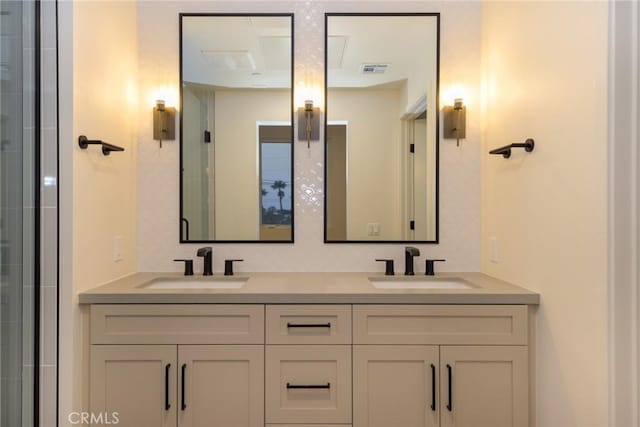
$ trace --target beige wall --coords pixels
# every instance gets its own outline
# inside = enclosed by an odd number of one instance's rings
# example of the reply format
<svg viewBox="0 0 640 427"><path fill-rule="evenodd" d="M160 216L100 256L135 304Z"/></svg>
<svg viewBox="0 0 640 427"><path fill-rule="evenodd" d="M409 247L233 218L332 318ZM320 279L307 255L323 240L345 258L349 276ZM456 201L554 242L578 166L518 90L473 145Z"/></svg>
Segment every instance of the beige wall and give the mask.
<svg viewBox="0 0 640 427"><path fill-rule="evenodd" d="M329 121L347 121L347 238L353 240L393 240L400 236L402 225L400 215L400 171L401 110L399 89L330 89L328 96L327 108ZM373 237L367 235L367 223L380 223L380 235Z"/></svg>
<svg viewBox="0 0 640 427"><path fill-rule="evenodd" d="M75 4L74 73L74 138L82 134L124 147L125 151L103 156L98 146L83 150L75 146L74 155L74 201L74 287L80 291L136 270L136 126L137 122L136 109L137 62L136 37L136 7L132 2L110 2L85 1ZM113 236L122 236L122 262L113 262Z"/></svg>
<svg viewBox="0 0 640 427"><path fill-rule="evenodd" d="M541 293L541 305L537 314L537 426L608 426L607 329L607 107L607 2L486 2L483 6L483 50L487 99L483 151L532 136L536 142L535 151L529 155L518 149L509 161L497 156L483 156L482 217L482 271ZM489 244L492 237L497 238L499 262L490 262Z"/></svg>
<svg viewBox="0 0 640 427"><path fill-rule="evenodd" d="M73 179L71 199L73 208L72 267L72 301L61 301L60 311L70 309L73 314L73 340L60 340L69 347L61 347L60 353L73 356L73 402L70 410L79 410L86 403L81 376L87 365L86 342L87 312L77 305L77 293L135 271L137 263L136 226L136 154L137 92L136 5L132 2L113 2L83 1L73 3L73 140L61 142L73 145L72 155ZM82 151L77 145L77 137L83 134L92 139L99 139L124 147L125 151L103 156L99 147L92 146ZM121 261L113 262L113 240L115 236L122 236ZM61 411L61 425L68 425L67 412ZM69 109L68 100L64 99L62 109ZM61 373L61 380L64 384L70 378ZM61 282L60 287L68 286L67 282ZM71 184L61 182L62 187ZM69 385L61 384L63 389Z"/></svg>
<svg viewBox="0 0 640 427"><path fill-rule="evenodd" d="M289 123L291 119L290 104L290 90L252 90L217 90L215 98L215 202L216 240L259 240L260 208L260 187L258 181L258 167L257 122L267 122L272 121Z"/></svg>

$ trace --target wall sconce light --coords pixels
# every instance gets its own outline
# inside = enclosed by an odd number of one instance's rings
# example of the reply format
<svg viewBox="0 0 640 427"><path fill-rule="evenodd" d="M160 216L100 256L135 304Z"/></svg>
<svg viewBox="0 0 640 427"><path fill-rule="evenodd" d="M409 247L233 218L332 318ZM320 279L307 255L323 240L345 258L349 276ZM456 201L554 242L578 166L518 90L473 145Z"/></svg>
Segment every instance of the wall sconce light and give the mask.
<svg viewBox="0 0 640 427"><path fill-rule="evenodd" d="M298 108L298 140L307 141L308 148L310 148L310 142L319 140L320 109L316 107L314 109L312 100L304 100L304 107Z"/></svg>
<svg viewBox="0 0 640 427"><path fill-rule="evenodd" d="M453 106L445 106L443 110L444 112L444 124L443 135L445 139L457 139L457 146L459 146L459 140L466 138L466 109L461 98L455 98Z"/></svg>
<svg viewBox="0 0 640 427"><path fill-rule="evenodd" d="M153 139L158 140L160 144L160 148L162 148L162 140L175 140L175 119L176 109L173 107L167 107L164 100L157 100L156 105L153 110Z"/></svg>

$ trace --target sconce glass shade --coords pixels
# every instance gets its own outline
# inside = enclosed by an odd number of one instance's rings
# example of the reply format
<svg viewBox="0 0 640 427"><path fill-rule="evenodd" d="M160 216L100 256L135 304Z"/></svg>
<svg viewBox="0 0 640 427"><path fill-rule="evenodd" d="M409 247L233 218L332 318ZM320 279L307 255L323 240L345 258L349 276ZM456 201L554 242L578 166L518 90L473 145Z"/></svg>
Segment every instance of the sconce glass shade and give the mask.
<svg viewBox="0 0 640 427"><path fill-rule="evenodd" d="M306 100L305 103L305 111L310 112L314 111L313 110L313 101L311 100Z"/></svg>

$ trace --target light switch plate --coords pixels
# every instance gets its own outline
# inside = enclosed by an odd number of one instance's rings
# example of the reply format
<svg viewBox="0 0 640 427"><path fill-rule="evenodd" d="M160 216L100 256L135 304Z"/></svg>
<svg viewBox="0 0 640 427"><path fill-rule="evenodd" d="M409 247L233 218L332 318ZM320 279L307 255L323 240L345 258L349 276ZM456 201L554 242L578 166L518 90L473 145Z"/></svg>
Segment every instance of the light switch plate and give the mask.
<svg viewBox="0 0 640 427"><path fill-rule="evenodd" d="M367 226L367 235L370 236L379 236L380 234L380 223L368 223Z"/></svg>

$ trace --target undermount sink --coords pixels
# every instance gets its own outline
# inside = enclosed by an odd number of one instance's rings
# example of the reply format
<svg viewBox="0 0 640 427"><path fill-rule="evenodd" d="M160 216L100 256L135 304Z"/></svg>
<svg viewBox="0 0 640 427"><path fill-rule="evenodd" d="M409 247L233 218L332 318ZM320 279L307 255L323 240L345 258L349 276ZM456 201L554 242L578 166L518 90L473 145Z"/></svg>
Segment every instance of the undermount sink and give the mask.
<svg viewBox="0 0 640 427"><path fill-rule="evenodd" d="M141 288L148 289L238 289L244 286L249 278L245 277L208 277L206 278L183 279L163 278L155 279L141 286Z"/></svg>
<svg viewBox="0 0 640 427"><path fill-rule="evenodd" d="M410 276L408 277L373 277L369 278L370 283L376 288L381 289L470 289L474 287L462 279L453 277L449 278L430 278Z"/></svg>

